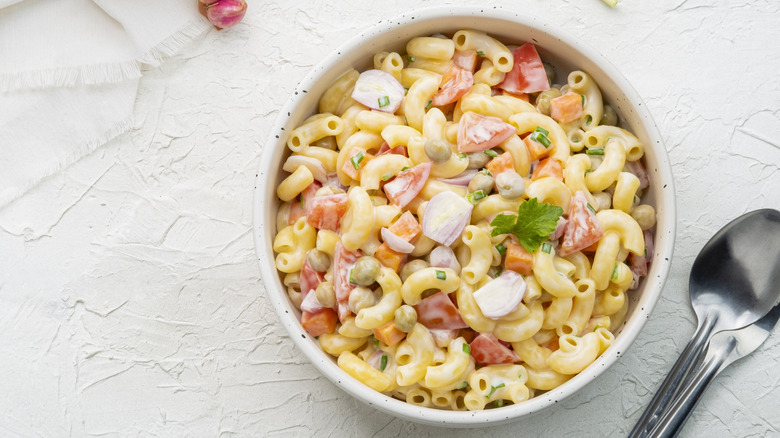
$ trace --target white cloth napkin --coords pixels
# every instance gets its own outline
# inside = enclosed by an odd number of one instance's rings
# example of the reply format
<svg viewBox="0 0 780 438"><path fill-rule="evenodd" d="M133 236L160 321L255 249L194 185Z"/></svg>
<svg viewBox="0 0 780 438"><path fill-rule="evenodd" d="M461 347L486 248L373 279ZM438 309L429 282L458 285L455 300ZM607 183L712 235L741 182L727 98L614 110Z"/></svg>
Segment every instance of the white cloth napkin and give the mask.
<svg viewBox="0 0 780 438"><path fill-rule="evenodd" d="M133 106L143 63L154 66L212 27L198 12L197 1L191 0L0 0L0 208L24 193L44 178L59 171L131 127Z"/></svg>

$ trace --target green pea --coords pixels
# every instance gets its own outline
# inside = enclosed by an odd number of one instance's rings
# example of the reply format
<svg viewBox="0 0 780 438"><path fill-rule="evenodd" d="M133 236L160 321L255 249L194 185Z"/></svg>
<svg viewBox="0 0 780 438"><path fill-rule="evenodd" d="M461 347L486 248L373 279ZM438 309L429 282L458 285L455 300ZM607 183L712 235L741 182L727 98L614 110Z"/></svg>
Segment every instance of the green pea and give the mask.
<svg viewBox="0 0 780 438"><path fill-rule="evenodd" d="M375 282L381 269L381 263L376 258L369 256L365 256L358 259L352 271L352 276L351 280L356 284L360 286L369 286Z"/></svg>
<svg viewBox="0 0 780 438"><path fill-rule="evenodd" d="M407 333L413 329L417 322L417 314L416 310L412 307L408 305L404 304L395 310L394 315L394 322L396 327L401 331Z"/></svg>
<svg viewBox="0 0 780 438"><path fill-rule="evenodd" d="M525 191L525 181L517 172L507 171L496 176L496 186L500 195L505 198L510 199L516 199L522 196Z"/></svg>
<svg viewBox="0 0 780 438"><path fill-rule="evenodd" d="M318 272L326 272L330 266L331 261L329 256L323 252L316 249L311 249L307 254L307 260L312 269Z"/></svg>
<svg viewBox="0 0 780 438"><path fill-rule="evenodd" d="M442 163L448 160L452 153L449 145L442 138L432 138L427 140L424 146L424 150L427 156L435 163Z"/></svg>

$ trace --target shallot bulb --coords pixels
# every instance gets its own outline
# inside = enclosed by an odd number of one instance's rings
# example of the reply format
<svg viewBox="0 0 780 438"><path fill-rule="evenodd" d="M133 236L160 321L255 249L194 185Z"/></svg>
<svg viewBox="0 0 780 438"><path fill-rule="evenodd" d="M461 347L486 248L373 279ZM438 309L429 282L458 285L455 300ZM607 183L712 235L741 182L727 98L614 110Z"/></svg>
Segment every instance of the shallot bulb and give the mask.
<svg viewBox="0 0 780 438"><path fill-rule="evenodd" d="M247 9L247 4L245 0L199 0L199 11L219 30L233 26L241 21L245 14Z"/></svg>

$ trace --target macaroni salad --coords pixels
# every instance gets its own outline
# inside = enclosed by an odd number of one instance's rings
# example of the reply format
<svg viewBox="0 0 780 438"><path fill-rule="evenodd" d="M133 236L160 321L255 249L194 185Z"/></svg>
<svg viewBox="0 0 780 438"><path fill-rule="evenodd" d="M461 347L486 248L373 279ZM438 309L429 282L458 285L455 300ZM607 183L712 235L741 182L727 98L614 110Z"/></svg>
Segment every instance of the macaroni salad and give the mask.
<svg viewBox="0 0 780 438"><path fill-rule="evenodd" d="M300 323L345 372L373 389L415 405L452 410L478 410L522 402L558 386L582 371L609 347L628 310L627 295L647 272L652 250L653 207L642 203L642 195L649 182L643 163L643 144L630 132L619 127L617 114L603 99L597 83L584 71L573 71L557 85L554 68L542 61L533 43L510 47L482 32L462 30L450 36L438 34L409 40L404 53L380 52L373 57L373 70L347 70L320 98L318 111L290 133L286 143L291 152L282 165L287 177L276 188L281 201L273 250L291 301L301 310Z"/></svg>

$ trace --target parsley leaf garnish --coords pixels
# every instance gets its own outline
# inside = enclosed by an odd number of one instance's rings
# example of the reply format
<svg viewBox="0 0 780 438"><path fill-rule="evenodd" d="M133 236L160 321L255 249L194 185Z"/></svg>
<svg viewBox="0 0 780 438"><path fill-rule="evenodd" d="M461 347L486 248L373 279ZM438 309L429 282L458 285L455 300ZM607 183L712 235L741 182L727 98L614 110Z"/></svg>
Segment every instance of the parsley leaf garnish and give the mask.
<svg viewBox="0 0 780 438"><path fill-rule="evenodd" d="M502 234L513 234L517 237L519 242L528 252L532 253L556 230L558 221L564 211L560 207L544 203L539 203L537 198L532 198L520 204L517 215L499 214L490 224L493 228L491 235L496 236Z"/></svg>

